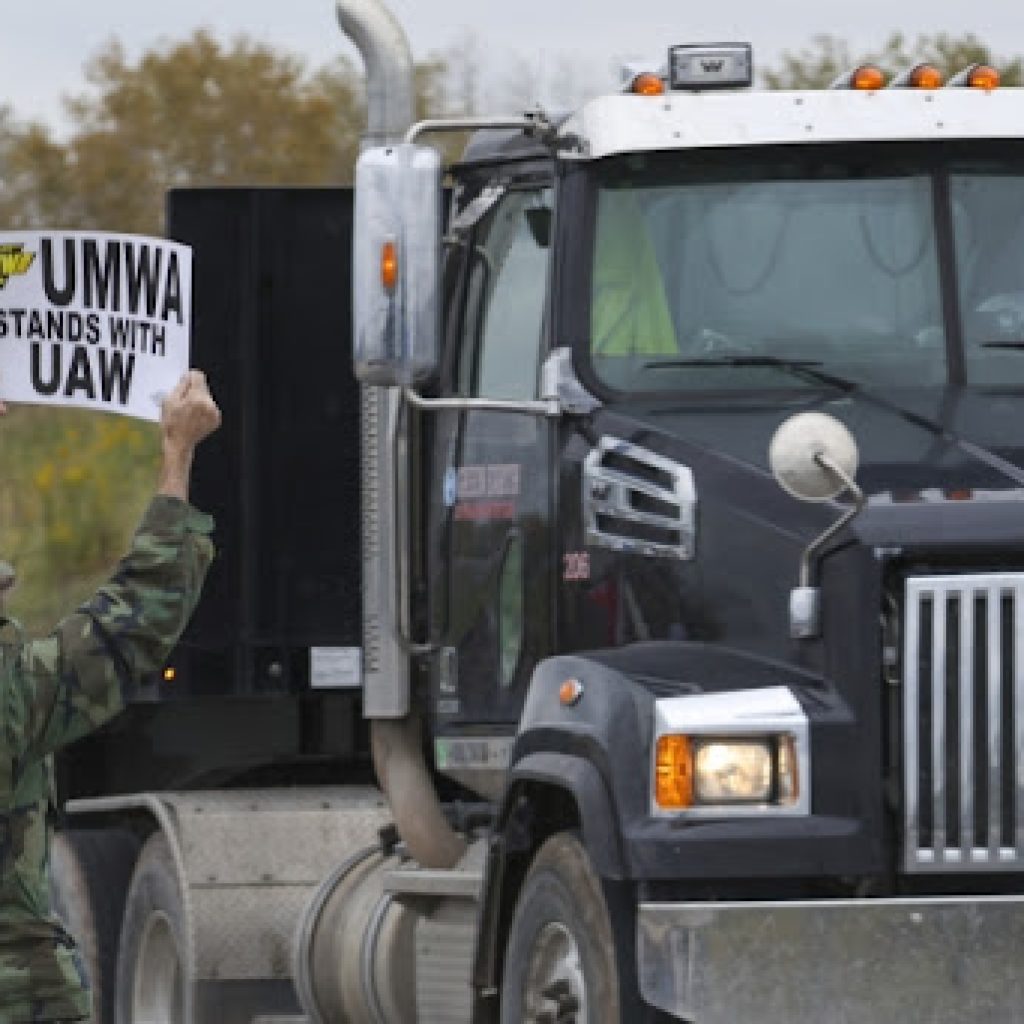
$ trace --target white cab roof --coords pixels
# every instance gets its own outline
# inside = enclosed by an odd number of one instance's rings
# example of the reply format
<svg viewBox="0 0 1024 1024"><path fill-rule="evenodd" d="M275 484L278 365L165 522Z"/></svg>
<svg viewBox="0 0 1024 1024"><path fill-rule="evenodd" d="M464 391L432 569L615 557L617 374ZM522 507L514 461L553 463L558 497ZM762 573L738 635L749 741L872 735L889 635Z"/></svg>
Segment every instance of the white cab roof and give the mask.
<svg viewBox="0 0 1024 1024"><path fill-rule="evenodd" d="M583 151L566 155L594 159L618 153L678 149L820 142L1009 138L1024 136L1024 88L1002 88L990 92L966 88L946 88L937 90L893 89L865 92L845 89L795 92L767 91L674 92L658 97L626 95L605 96L590 101L562 125L560 134L577 136L583 142Z"/></svg>

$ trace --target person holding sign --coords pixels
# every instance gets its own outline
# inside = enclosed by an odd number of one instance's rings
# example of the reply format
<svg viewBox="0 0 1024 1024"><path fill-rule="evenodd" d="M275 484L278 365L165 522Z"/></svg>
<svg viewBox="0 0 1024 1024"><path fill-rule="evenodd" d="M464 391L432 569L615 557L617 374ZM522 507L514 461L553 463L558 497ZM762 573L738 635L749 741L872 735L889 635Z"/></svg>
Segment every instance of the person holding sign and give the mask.
<svg viewBox="0 0 1024 1024"><path fill-rule="evenodd" d="M16 624L0 613L0 917L0 1023L9 1024L86 1020L91 1015L88 983L73 941L50 913L47 876L48 852L47 812L51 793L50 754L104 724L124 707L127 695L144 677L160 669L193 612L213 553L210 519L188 504L189 479L195 446L220 425L220 412L200 371L186 372L161 405L162 466L156 491L127 552L106 584L42 640L24 640ZM0 573L0 603L13 578L9 566Z"/></svg>

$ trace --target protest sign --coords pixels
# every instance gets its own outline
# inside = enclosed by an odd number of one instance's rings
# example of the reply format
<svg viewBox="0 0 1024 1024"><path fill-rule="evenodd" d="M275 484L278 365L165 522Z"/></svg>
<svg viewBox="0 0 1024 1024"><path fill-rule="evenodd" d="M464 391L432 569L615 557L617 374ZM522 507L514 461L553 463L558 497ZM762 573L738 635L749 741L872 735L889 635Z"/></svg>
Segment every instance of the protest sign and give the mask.
<svg viewBox="0 0 1024 1024"><path fill-rule="evenodd" d="M161 239L94 231L0 231L0 400L92 408L154 421L160 418L160 402L189 366L191 291L191 248Z"/></svg>

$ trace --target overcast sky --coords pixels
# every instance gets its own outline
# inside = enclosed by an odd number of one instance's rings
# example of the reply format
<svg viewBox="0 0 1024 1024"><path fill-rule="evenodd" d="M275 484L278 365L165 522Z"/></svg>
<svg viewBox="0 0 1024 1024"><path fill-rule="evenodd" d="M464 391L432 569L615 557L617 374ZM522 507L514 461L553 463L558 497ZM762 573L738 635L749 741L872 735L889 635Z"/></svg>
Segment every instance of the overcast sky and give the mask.
<svg viewBox="0 0 1024 1024"><path fill-rule="evenodd" d="M540 100L558 105L557 99L544 94L571 69L575 88L588 88L604 78L610 87L616 59L662 54L674 42L735 39L752 41L760 64L773 64L783 49L800 49L815 33L828 32L849 39L857 50L878 47L893 28L916 33L973 31L1002 56L1024 54L1024 21L1019 0L989 0L985 3L945 0L704 0L504 0L388 0L407 32L417 60L473 37L484 70L494 82L523 76L524 64L531 69ZM0 103L10 103L19 119L37 118L59 125L61 95L83 88L82 64L107 38L118 36L132 56L161 41L181 39L202 25L226 40L242 32L305 57L311 67L323 66L341 51L356 56L337 28L332 0L96 0L1 0L0 49L3 70Z"/></svg>

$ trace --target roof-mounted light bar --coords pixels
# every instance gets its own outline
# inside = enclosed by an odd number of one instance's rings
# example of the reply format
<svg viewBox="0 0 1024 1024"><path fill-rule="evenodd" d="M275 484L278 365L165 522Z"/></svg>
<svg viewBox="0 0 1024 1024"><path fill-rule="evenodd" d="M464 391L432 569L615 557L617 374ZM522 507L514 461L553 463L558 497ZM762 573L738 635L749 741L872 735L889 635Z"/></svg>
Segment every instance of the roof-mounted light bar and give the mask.
<svg viewBox="0 0 1024 1024"><path fill-rule="evenodd" d="M990 65L976 63L965 68L952 77L946 85L953 87L967 87L990 91L999 87L1000 83L1000 73Z"/></svg>
<svg viewBox="0 0 1024 1024"><path fill-rule="evenodd" d="M852 69L836 78L830 85L830 89L852 89L862 91L875 91L884 87L886 83L886 75L880 68L871 64L864 64Z"/></svg>
<svg viewBox="0 0 1024 1024"><path fill-rule="evenodd" d="M749 43L720 43L716 44L684 44L670 47L668 57L668 82L671 89L699 91L713 89L750 87L753 80L753 65L752 48Z"/></svg>
<svg viewBox="0 0 1024 1024"><path fill-rule="evenodd" d="M932 64L920 63L898 74L890 84L890 88L911 88L928 90L941 88L944 83L942 72Z"/></svg>

